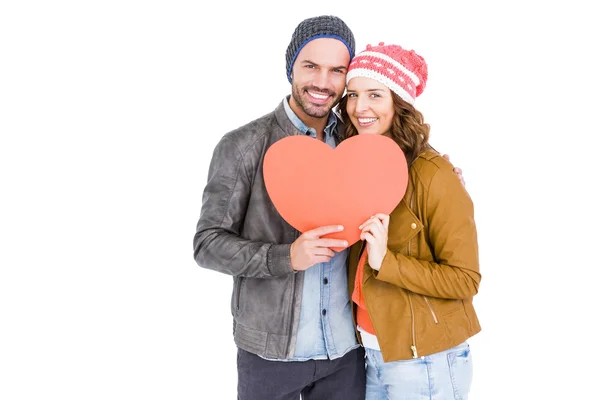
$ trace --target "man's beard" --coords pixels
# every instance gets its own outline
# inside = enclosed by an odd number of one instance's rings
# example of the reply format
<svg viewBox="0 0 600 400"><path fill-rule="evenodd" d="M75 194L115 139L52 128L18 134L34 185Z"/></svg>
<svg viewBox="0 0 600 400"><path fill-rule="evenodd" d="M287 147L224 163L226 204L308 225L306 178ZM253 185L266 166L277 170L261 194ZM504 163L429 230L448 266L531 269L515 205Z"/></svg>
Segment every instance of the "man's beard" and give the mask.
<svg viewBox="0 0 600 400"><path fill-rule="evenodd" d="M301 88L297 85L293 85L292 95L295 101L305 113L307 115L314 118L322 118L328 115L331 110L339 100L339 95L332 91L325 89L325 90L314 87L315 86ZM310 91L330 96L333 102L329 104L317 105L313 104L306 98L309 96L306 91Z"/></svg>

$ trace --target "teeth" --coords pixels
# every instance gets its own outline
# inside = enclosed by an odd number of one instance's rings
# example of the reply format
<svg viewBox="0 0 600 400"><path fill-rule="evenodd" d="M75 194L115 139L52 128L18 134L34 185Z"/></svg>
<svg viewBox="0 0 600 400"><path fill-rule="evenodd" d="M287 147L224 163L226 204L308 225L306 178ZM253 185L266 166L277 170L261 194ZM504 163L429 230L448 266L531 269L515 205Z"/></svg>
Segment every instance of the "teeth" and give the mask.
<svg viewBox="0 0 600 400"><path fill-rule="evenodd" d="M373 122L377 120L377 118L358 118L359 123L364 124Z"/></svg>
<svg viewBox="0 0 600 400"><path fill-rule="evenodd" d="M326 99L330 96L326 95L318 94L313 92L309 92L311 96L316 98L319 99Z"/></svg>

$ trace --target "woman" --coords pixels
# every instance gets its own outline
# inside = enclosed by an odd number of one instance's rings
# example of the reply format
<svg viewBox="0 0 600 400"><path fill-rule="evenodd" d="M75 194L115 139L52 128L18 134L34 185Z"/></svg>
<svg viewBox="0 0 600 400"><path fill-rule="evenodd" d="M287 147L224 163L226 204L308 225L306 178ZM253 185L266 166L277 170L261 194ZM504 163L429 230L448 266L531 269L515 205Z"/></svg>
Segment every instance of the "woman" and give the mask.
<svg viewBox="0 0 600 400"><path fill-rule="evenodd" d="M427 65L422 57L399 46L380 43L358 54L350 64L347 76L347 94L339 105L343 120L352 122L346 126L346 137L362 134L382 134L391 138L402 148L409 166L408 188L402 201L390 215L378 214L361 224L361 241L352 246L349 257L349 289L352 296L357 335L366 351L367 379L367 399L467 399L472 377L471 353L466 340L481 330L472 302L480 282L477 238L472 201L450 163L428 144L429 128L420 112L414 108L414 101L423 91L427 78ZM369 182L357 183L358 195L369 195Z"/></svg>

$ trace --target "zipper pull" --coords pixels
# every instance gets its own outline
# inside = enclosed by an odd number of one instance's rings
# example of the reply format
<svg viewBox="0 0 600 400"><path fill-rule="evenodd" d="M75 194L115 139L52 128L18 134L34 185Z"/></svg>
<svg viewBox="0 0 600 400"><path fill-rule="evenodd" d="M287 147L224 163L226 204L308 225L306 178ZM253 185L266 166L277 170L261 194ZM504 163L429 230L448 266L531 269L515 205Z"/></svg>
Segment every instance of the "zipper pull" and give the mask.
<svg viewBox="0 0 600 400"><path fill-rule="evenodd" d="M415 345L411 345L411 349L413 354L413 357L414 359L418 358L417 349Z"/></svg>

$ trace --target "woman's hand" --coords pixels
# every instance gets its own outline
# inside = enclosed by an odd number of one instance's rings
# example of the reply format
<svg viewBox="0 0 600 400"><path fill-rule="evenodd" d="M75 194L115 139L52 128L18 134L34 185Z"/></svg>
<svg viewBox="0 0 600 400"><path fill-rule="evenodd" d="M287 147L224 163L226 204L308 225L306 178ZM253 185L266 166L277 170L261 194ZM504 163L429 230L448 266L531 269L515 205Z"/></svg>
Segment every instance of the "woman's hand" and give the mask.
<svg viewBox="0 0 600 400"><path fill-rule="evenodd" d="M358 227L361 231L360 239L367 241L368 262L371 268L378 270L380 269L387 250L389 219L389 215L378 213L371 217Z"/></svg>

